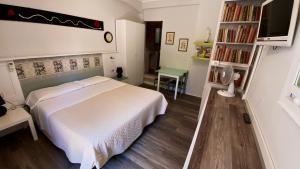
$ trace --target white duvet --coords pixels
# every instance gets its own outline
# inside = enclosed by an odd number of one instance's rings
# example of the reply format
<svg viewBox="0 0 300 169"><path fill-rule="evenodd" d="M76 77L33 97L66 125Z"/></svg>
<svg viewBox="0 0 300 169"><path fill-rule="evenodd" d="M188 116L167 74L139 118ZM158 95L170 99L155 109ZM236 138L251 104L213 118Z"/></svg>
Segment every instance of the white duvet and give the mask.
<svg viewBox="0 0 300 169"><path fill-rule="evenodd" d="M153 122L156 116L165 113L167 103L163 95L158 92L129 85L110 79L102 82L80 88L70 92L40 101L33 107L32 111L37 123L42 130L56 146L64 150L69 160L74 163L81 163L81 169L90 169L94 166L101 168L108 160L111 156L124 152L142 132L145 126Z"/></svg>

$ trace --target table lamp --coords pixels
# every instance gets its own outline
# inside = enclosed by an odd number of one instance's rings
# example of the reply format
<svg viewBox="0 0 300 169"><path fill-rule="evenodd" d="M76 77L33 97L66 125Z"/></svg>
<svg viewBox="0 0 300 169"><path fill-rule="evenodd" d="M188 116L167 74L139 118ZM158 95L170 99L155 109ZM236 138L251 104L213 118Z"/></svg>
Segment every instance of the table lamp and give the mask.
<svg viewBox="0 0 300 169"><path fill-rule="evenodd" d="M123 74L122 76L123 71L122 67L117 67L116 71L117 73L117 78L122 78Z"/></svg>
<svg viewBox="0 0 300 169"><path fill-rule="evenodd" d="M5 103L4 98L3 100L2 96L0 96L0 117L4 116L6 114L7 110L7 108L3 106Z"/></svg>

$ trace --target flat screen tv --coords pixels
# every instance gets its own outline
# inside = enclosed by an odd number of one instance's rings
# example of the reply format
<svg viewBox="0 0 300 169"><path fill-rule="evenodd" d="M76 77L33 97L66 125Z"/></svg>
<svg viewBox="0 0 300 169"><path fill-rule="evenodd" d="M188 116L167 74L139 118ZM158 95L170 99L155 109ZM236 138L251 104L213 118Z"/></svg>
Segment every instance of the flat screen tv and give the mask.
<svg viewBox="0 0 300 169"><path fill-rule="evenodd" d="M262 4L262 9L258 35L257 42L259 45L280 46L291 46L292 44L296 26L299 7L299 0L267 0Z"/></svg>

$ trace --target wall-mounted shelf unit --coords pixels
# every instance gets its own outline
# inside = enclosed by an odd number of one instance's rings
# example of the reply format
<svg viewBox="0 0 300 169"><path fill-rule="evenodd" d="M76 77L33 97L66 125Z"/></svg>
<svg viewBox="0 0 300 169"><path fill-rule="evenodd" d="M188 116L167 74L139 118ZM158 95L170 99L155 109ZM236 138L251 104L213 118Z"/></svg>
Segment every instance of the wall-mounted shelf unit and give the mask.
<svg viewBox="0 0 300 169"><path fill-rule="evenodd" d="M221 22L219 23L221 24L259 24L259 21L223 21Z"/></svg>
<svg viewBox="0 0 300 169"><path fill-rule="evenodd" d="M192 56L193 59L196 60L209 61L210 60L212 48L214 43L210 42L207 42L197 41L193 43L196 47L197 52L195 56Z"/></svg>
<svg viewBox="0 0 300 169"><path fill-rule="evenodd" d="M213 43L211 42L207 42L197 41L192 43L195 45L199 45L204 46L213 47Z"/></svg>
<svg viewBox="0 0 300 169"><path fill-rule="evenodd" d="M196 60L198 60L209 61L211 59L206 57L205 58L202 54L202 56L193 56L192 58Z"/></svg>
<svg viewBox="0 0 300 169"><path fill-rule="evenodd" d="M259 22L262 1L258 0L254 1L246 0L223 0L223 4L221 8L216 34L215 41L213 45L212 54L210 58L209 69L207 78L207 82L210 86L220 88L226 88L227 86L222 85L220 82L220 70L224 67L230 65L234 68L235 72L239 72L241 74L241 78L235 82L238 91L243 92L245 87L246 82L249 74L249 70L254 58L256 46L255 44L256 40Z"/></svg>
<svg viewBox="0 0 300 169"><path fill-rule="evenodd" d="M215 44L220 45L233 45L246 46L252 46L255 44L253 43L243 43L229 42L218 42Z"/></svg>

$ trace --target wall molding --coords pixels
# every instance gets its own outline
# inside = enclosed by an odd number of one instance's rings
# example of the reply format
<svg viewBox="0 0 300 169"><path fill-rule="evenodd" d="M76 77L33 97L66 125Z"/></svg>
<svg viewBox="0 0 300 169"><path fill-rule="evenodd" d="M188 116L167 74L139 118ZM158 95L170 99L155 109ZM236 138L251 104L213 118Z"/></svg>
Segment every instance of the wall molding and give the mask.
<svg viewBox="0 0 300 169"><path fill-rule="evenodd" d="M143 8L144 10L148 9L159 8L174 7L181 6L198 5L200 4L200 0L183 0L185 1L179 0L150 0L146 1L143 1Z"/></svg>
<svg viewBox="0 0 300 169"><path fill-rule="evenodd" d="M55 54L38 55L28 56L19 56L7 57L3 57L1 58L0 56L0 62L4 62L17 60L30 59L48 58L55 57L72 56L83 55L101 54L109 54L118 53L115 51L91 51L93 52L88 52L72 53Z"/></svg>
<svg viewBox="0 0 300 169"><path fill-rule="evenodd" d="M265 169L276 169L276 168L267 144L264 137L263 133L261 129L258 121L256 117L255 113L247 99L245 101L244 99L246 106L246 110L249 114L251 118L252 122L252 127L254 131L257 143L258 143L259 149L260 150L259 152L261 156Z"/></svg>
<svg viewBox="0 0 300 169"><path fill-rule="evenodd" d="M142 12L142 1L138 0L120 0L122 1L128 5L132 7L138 11Z"/></svg>

